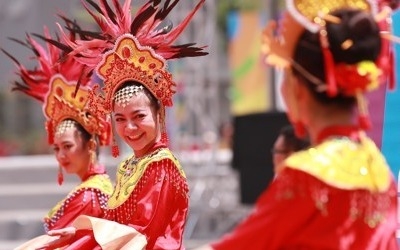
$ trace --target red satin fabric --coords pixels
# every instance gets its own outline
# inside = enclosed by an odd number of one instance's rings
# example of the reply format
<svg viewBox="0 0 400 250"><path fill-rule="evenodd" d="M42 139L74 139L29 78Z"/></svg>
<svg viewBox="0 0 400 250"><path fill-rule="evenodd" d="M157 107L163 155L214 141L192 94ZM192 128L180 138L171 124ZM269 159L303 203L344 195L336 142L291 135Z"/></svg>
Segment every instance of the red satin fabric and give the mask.
<svg viewBox="0 0 400 250"><path fill-rule="evenodd" d="M73 221L80 215L87 215L96 217L100 217L103 215L103 211L101 208L100 202L97 195L97 191L83 190L76 195L70 200L69 205L65 207L63 216L59 218L57 222L52 226L48 223L45 223L48 225L48 229L51 230L64 228L70 226Z"/></svg>
<svg viewBox="0 0 400 250"><path fill-rule="evenodd" d="M146 171L130 196L126 202L117 208L107 211L106 219L110 219L119 223L132 226L141 233L147 236L148 243L146 249L183 249L182 240L183 232L188 210L188 187L184 178L180 174L172 161L168 159L151 164Z"/></svg>
<svg viewBox="0 0 400 250"><path fill-rule="evenodd" d="M73 221L80 215L87 215L97 217L102 217L104 213L103 209L105 204L104 203L110 194L105 193L105 191L101 190L101 186L97 187L91 187L89 188L85 186L85 183L89 178L102 175L106 173L106 168L102 165L98 164L91 167L87 174L83 179L81 184L82 188L79 188L70 192L61 205L58 212L50 219L46 217L44 221L46 231L51 230L63 228L70 226ZM110 187L112 182L109 182Z"/></svg>
<svg viewBox="0 0 400 250"><path fill-rule="evenodd" d="M395 233L397 225L397 196L396 185L393 178L388 191L380 193L372 193L366 190L345 190L331 186L309 174L305 172L289 168L285 168L262 194L255 205L253 212L231 233L212 245L215 250L239 250L243 249L262 250L286 249L307 250L394 250L398 249ZM369 201L383 214L385 220L375 227L370 227L363 218L354 219L351 210L355 196L357 201L367 205ZM347 137L355 141L359 141L359 129L355 126L344 125L327 127L320 132L317 139L318 144L332 136ZM326 199L325 208L321 210L320 199Z"/></svg>
<svg viewBox="0 0 400 250"><path fill-rule="evenodd" d="M386 212L384 222L373 228L369 227L362 219L353 220L350 216L351 197L357 192L360 198L366 201L371 194L364 190L343 190L329 186L309 174L286 167L263 194L259 198L251 215L245 220L231 233L212 245L215 250L233 250L250 249L254 250L295 249L319 250L323 249L342 250L398 250L395 234L396 228L396 207L397 201L395 184L393 180L389 190L381 195L385 197L390 197L390 207ZM318 204L312 196L322 189L330 193L325 215L317 208ZM292 190L299 190L293 197L284 197Z"/></svg>
<svg viewBox="0 0 400 250"><path fill-rule="evenodd" d="M147 168L127 200L121 205L115 208L106 211L107 215L104 218L126 225L131 226L147 237L148 244L145 249L184 249L183 242L183 232L188 210L188 185L185 177L180 174L173 161L169 159L164 159L151 163ZM89 233L85 232L75 238L66 249L100 249L94 242L93 232ZM162 144L156 144L151 151L153 151L161 147L166 147Z"/></svg>
<svg viewBox="0 0 400 250"><path fill-rule="evenodd" d="M347 137L352 140L355 141L359 141L360 139L359 137L360 129L359 127L350 125L339 125L335 126L330 126L325 128L320 131L316 139L316 143L319 144L323 142L325 140L332 136L341 137Z"/></svg>

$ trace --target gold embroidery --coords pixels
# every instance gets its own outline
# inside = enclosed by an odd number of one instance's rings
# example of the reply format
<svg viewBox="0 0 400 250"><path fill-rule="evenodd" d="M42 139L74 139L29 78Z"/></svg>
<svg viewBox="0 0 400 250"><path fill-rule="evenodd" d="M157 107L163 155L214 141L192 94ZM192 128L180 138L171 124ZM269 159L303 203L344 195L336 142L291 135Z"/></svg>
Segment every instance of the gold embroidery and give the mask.
<svg viewBox="0 0 400 250"><path fill-rule="evenodd" d="M321 180L334 187L348 190L359 189L364 189L375 192L379 192L386 191L389 187L391 179L390 171L385 160L373 142L364 135L361 135L361 142L357 143L347 138L332 138L317 146L294 154L287 158L284 165L287 167L305 172Z"/></svg>
<svg viewBox="0 0 400 250"><path fill-rule="evenodd" d="M50 210L45 218L45 220L53 220L53 218L57 216L60 212L63 212L63 209L66 204L66 201L74 197L76 193L80 190L91 189L97 189L101 191L104 195L110 196L113 192L113 187L108 175L94 175L74 188L67 196L66 198L59 202Z"/></svg>
<svg viewBox="0 0 400 250"><path fill-rule="evenodd" d="M144 173L148 167L151 163L160 161L166 159L170 159L174 164L180 173L182 177L186 178L186 177L180 164L173 154L166 148L161 148L150 155L137 159L135 159L133 155L119 165L117 173L117 184L115 188L114 192L108 201L108 208L111 209L115 208L123 204L129 197L132 192L135 188L138 183L141 179Z"/></svg>

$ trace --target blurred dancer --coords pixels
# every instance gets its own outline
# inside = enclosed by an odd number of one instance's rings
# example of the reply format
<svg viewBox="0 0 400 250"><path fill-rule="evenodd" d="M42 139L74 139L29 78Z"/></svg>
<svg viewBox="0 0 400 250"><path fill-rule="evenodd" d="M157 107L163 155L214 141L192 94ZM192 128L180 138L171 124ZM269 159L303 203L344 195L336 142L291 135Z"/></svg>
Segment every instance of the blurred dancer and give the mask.
<svg viewBox="0 0 400 250"><path fill-rule="evenodd" d="M308 134L312 145L310 149L297 152L286 159L275 180L261 196L257 202L253 213L230 234L202 249L271 249L378 249L393 250L398 249L395 235L397 202L394 179L386 162L379 150L363 131L369 125L363 93L375 89L382 82L380 77L387 74L378 62L389 55L381 48L382 38L378 24L379 18L376 2L362 0L340 1L286 0L287 7L276 38L274 22L268 25L264 34L264 43L267 62L286 71L281 91L288 108L287 113L290 121L295 126L298 137ZM354 124L354 112L357 106L359 122Z"/></svg>
<svg viewBox="0 0 400 250"><path fill-rule="evenodd" d="M307 148L311 145L307 139L300 138L295 135L294 126L288 125L283 127L282 127L274 143L273 147L271 151L273 159L274 173L278 172L281 167L285 167L283 163L285 159L293 153Z"/></svg>

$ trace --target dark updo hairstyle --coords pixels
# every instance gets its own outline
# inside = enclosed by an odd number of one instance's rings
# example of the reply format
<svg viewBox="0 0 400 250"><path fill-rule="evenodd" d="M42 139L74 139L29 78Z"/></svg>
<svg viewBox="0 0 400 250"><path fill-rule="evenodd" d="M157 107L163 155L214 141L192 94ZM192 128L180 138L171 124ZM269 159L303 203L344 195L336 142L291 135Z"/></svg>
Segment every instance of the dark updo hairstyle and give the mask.
<svg viewBox="0 0 400 250"><path fill-rule="evenodd" d="M371 14L364 11L353 9L342 9L331 12L331 15L338 17L342 20L338 23L327 22L326 28L331 52L335 63L355 64L364 60L375 61L378 57L381 50L381 44L380 31L378 25ZM329 97L325 91L317 91L316 84L306 77L302 71L306 71L326 84L325 78L324 61L318 33L313 33L307 30L305 30L299 39L294 55L294 62L293 71L294 75L302 80L309 88L315 97L317 101L323 104L334 104L346 108L352 108L355 102L355 97L351 97L342 95L339 90L338 95L334 97ZM348 48L342 48L342 44L347 40L352 40L352 45ZM301 67L296 67L296 64Z"/></svg>
<svg viewBox="0 0 400 250"><path fill-rule="evenodd" d="M143 90L145 95L149 98L151 107L155 108L156 111L159 111L160 107L160 104L157 98L141 83L140 82L131 80L132 81L127 81L123 83L118 87L114 93L114 95L120 90L126 87L131 86L143 86ZM113 100L113 104L114 106L114 102Z"/></svg>

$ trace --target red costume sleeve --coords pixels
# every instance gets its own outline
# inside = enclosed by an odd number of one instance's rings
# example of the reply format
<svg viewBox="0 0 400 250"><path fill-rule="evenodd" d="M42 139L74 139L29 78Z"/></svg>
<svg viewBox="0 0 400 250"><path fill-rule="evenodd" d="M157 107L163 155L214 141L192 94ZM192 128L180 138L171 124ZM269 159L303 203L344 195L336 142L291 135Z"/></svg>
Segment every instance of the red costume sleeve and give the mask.
<svg viewBox="0 0 400 250"><path fill-rule="evenodd" d="M264 191L257 201L253 211L242 223L237 226L233 232L227 235L220 241L211 245L215 250L252 249L278 249L283 241L288 238L295 237L296 233L307 223L308 218L312 215L315 210L314 204L308 196L300 197L287 193L288 199L278 196L285 195L279 187L283 176L274 181L266 191Z"/></svg>
<svg viewBox="0 0 400 250"><path fill-rule="evenodd" d="M215 250L228 250L245 249L260 250L267 249L271 250L278 249L383 249L397 250L397 246L395 234L396 228L396 203L395 186L393 181L388 191L380 193L372 193L367 190L358 189L352 190L346 190L333 187L304 172L291 169L284 169L258 200L251 215L247 218L231 233L212 245Z"/></svg>
<svg viewBox="0 0 400 250"><path fill-rule="evenodd" d="M137 186L138 190L132 194L137 202L137 210L131 224L134 228L146 236L148 240L147 249L182 249L182 237L188 209L188 203L186 179L181 175L173 162L169 159L163 159L163 160L151 163L150 164L141 178ZM132 199L131 196L127 202Z"/></svg>
<svg viewBox="0 0 400 250"><path fill-rule="evenodd" d="M80 215L87 215L95 217L101 217L103 213L97 193L99 191L94 189L90 189L84 188L84 189L76 191L75 195L72 199L68 199L68 205L65 206L63 212L63 216L59 218L55 225L49 230L64 228L70 226L73 221Z"/></svg>
<svg viewBox="0 0 400 250"><path fill-rule="evenodd" d="M167 158L163 158L159 160L149 163L144 168L144 172L137 181L130 179L127 183L120 179L116 187L120 184L125 187L122 192L131 189L126 199L121 203L108 209L105 218L121 224L133 227L147 238L147 242L146 249L166 249L170 250L179 249L184 249L182 240L183 236L183 231L188 209L188 186L184 175L171 159ZM94 244L93 231L89 234L83 233L84 237L80 236L74 238L67 249L83 249L88 246Z"/></svg>

